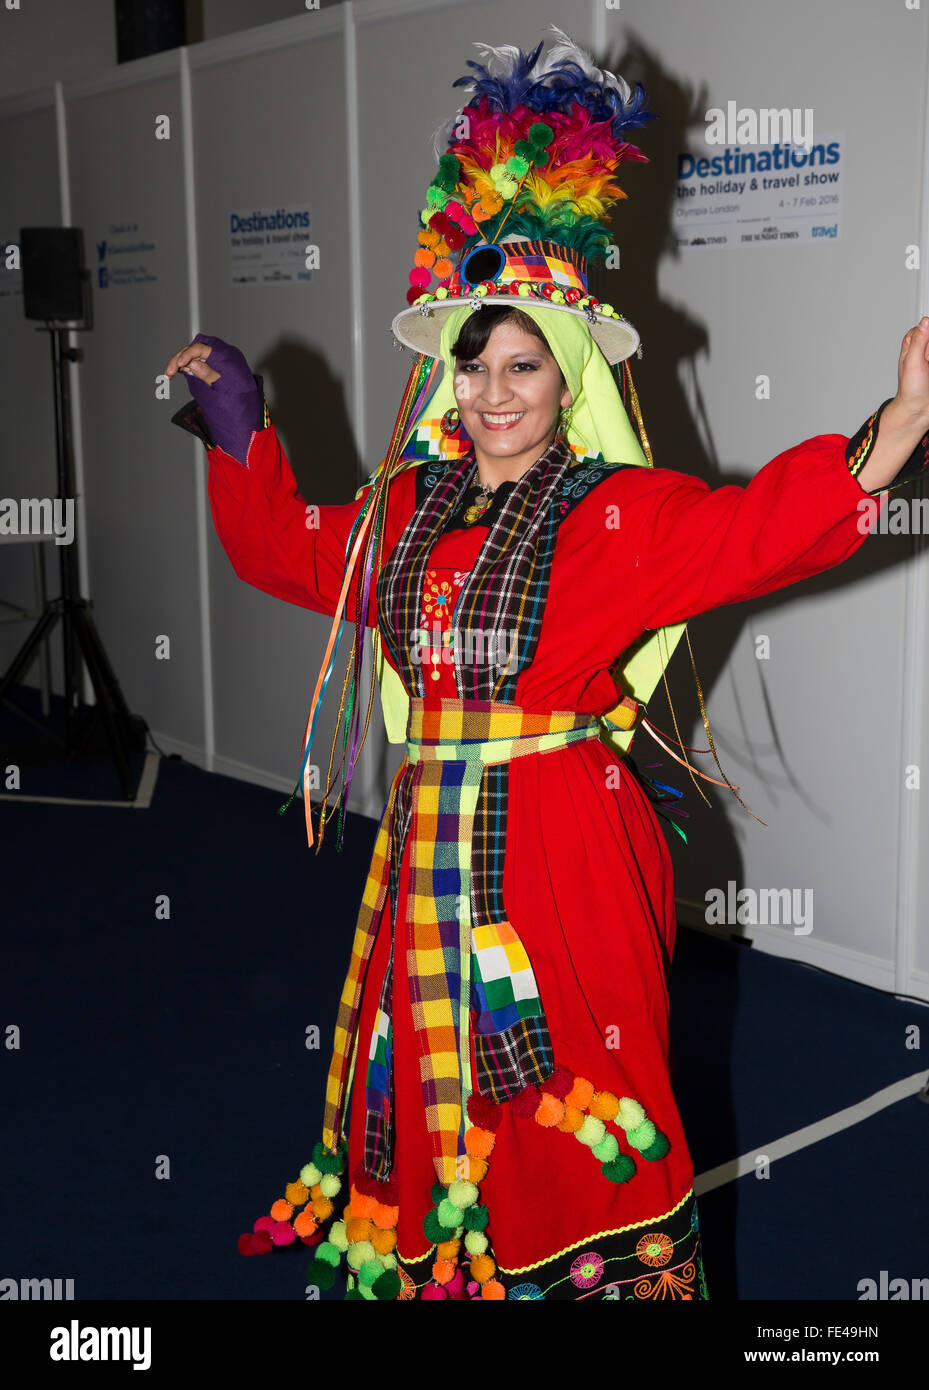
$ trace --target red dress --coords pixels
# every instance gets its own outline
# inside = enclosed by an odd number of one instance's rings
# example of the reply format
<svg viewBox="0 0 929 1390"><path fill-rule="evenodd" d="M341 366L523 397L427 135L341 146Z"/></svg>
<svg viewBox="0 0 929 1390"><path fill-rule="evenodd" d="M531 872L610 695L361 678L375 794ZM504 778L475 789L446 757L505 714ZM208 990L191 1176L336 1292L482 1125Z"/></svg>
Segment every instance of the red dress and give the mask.
<svg viewBox="0 0 929 1390"><path fill-rule="evenodd" d="M503 889L506 912L526 947L543 1002L557 1062L603 1091L638 1099L671 1143L661 1162L641 1163L632 1182L609 1182L574 1135L545 1128L506 1107L480 1197L488 1208L494 1259L510 1297L539 1299L705 1297L691 1159L674 1098L669 1070L668 981L676 927L672 864L658 819L640 783L602 742L595 740L511 762ZM837 565L856 551L869 531L858 504L870 497L847 469L844 435L822 435L790 449L763 467L745 489L731 484L714 489L695 477L665 469L625 468L605 478L565 516L559 528L541 631L533 660L517 681L517 706L605 714L620 698L608 669L643 632L786 586ZM346 541L360 502L320 509L320 526L307 526L307 511L272 425L253 436L246 468L216 449L210 452L210 494L217 531L239 576L268 592L322 613L333 613L341 585ZM429 1279L434 1250L423 1230L435 1175L418 1074L418 1055L402 950L395 953L393 981L395 1167L391 1177L399 1192L397 1258L404 1276L419 1287ZM425 622L453 608L457 585L473 565L489 523L482 521L444 533L432 551L424 601ZM391 548L414 511L414 468L391 483L385 544ZM364 1119L362 1050L348 1134L350 1173L362 1156ZM426 696L457 696L450 661L425 678ZM366 987L360 1015L361 1047L368 1046L378 993ZM384 929L375 942L367 978L380 981L391 941ZM400 871L398 921L404 920L406 874ZM619 506L620 526L605 524L606 509Z"/></svg>

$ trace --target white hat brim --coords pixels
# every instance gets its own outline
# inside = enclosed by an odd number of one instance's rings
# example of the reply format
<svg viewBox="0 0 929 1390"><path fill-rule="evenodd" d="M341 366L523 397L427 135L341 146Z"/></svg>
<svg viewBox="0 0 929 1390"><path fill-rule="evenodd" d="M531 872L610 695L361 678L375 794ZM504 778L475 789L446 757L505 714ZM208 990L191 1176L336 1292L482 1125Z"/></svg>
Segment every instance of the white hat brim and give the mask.
<svg viewBox="0 0 929 1390"><path fill-rule="evenodd" d="M392 323L393 334L398 341L415 351L431 358L439 358L443 323L442 311L461 307L470 302L471 295L463 295L431 301L421 306L412 306L396 315ZM586 320L591 334L610 366L633 356L640 344L640 336L631 324L623 318L609 319L596 316L596 322L590 323L585 312L566 305L556 304L534 296L526 302L533 307L543 307L552 311L571 313ZM487 295L479 298L479 305L499 305L514 308L521 307L520 298L509 293L500 295Z"/></svg>

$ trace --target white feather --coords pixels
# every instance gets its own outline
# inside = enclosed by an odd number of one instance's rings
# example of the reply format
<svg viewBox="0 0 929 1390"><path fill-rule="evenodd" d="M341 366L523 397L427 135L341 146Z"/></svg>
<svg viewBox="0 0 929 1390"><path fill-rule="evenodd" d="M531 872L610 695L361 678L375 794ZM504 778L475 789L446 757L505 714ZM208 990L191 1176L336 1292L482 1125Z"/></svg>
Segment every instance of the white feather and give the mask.
<svg viewBox="0 0 929 1390"><path fill-rule="evenodd" d="M496 47L478 42L473 45L479 50L483 65L491 76L498 77L513 71L519 60L521 51L516 45L503 45Z"/></svg>
<svg viewBox="0 0 929 1390"><path fill-rule="evenodd" d="M433 149L434 157L437 164L441 155L447 152L452 136L463 113L464 107L461 107L453 116L443 122L435 131L433 137Z"/></svg>
<svg viewBox="0 0 929 1390"><path fill-rule="evenodd" d="M576 63L587 76L597 83L618 91L624 103L628 102L632 94L629 85L620 77L606 70L602 70L594 65L588 54L581 50L568 35L554 24L549 24L549 29L558 37L544 56L541 65L535 71L536 76L541 77L557 65L569 61Z"/></svg>
<svg viewBox="0 0 929 1390"><path fill-rule="evenodd" d="M592 81L618 92L625 105L630 101L632 94L630 86L622 77L598 68L587 54L562 30L553 23L548 27L556 37L550 48L540 56L532 70L533 80L542 81L555 68L568 61L575 63ZM519 61L521 50L515 45L494 46L477 41L473 46L478 49L481 63L492 77L503 77L513 71ZM433 151L436 161L446 152L452 135L466 105L466 100L455 114L440 125L433 134ZM462 82L462 91L473 92L475 84L473 78L466 84Z"/></svg>

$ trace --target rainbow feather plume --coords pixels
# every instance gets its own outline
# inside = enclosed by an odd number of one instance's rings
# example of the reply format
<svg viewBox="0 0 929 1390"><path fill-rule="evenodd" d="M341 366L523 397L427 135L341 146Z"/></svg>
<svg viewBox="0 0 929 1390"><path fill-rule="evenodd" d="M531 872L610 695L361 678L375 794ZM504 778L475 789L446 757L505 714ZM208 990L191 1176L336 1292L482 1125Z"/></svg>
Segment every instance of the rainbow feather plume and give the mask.
<svg viewBox="0 0 929 1390"><path fill-rule="evenodd" d="M529 54L512 45L477 45L482 61L468 60L473 75L461 77L452 85L467 89L469 102L437 129L432 144L440 169L428 193L407 300L411 303L430 286L430 271L440 285L448 283L454 270L451 255L458 251L462 259L474 245L495 239L500 231L531 240L554 239L591 259L604 259L611 240L606 218L612 206L627 196L614 177L619 165L649 160L626 136L655 117L645 109L646 90L600 68L556 25L549 26L556 38L543 58L543 40Z"/></svg>

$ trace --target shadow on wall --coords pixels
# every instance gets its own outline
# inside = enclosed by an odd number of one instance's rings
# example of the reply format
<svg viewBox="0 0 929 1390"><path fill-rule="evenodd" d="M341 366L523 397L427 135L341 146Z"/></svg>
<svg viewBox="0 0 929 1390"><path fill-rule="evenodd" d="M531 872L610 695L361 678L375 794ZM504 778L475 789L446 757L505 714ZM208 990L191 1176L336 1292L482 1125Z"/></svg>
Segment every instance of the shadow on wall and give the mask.
<svg viewBox="0 0 929 1390"><path fill-rule="evenodd" d="M680 256L673 233L678 154L687 147L693 129L703 130L709 95L707 86L686 85L663 68L658 58L640 41L630 40L622 57L595 58L600 65L646 87L647 109L656 113L656 119L630 133L630 138L648 157L650 163L621 165L618 180L629 198L613 210L615 242L622 254L619 275L594 262L590 279L594 294L600 293L637 327L643 342L643 359L633 358L631 364L656 467L679 468L678 460L687 460L686 470L713 482L720 472L715 454L709 455L695 432L690 407L680 385L681 377L701 353L709 351L709 330L680 307L662 302L658 288L658 268L663 255ZM710 436L705 415L701 422Z"/></svg>
<svg viewBox="0 0 929 1390"><path fill-rule="evenodd" d="M667 71L650 48L628 37L625 52L616 59L610 53L594 60L646 88L648 109L658 113L655 120L631 136L649 157L649 164L621 168L621 181L630 201L615 209L614 226L622 260L620 292L603 267L594 267L590 284L633 322L643 337L644 357L631 363L655 466L694 474L715 489L726 484L747 485L756 470L722 476L697 378L697 356L710 350L709 330L679 307L662 302L658 288L658 268L664 253L679 256L673 233L677 161L697 127L702 133L710 100L707 85L686 83ZM780 790L797 796L825 823L829 812L816 793L806 788L783 756L775 709L766 692L764 663L755 663L761 698L768 713L768 730L762 740L745 725L727 731L711 725L724 771L737 784L748 770L759 778L768 793L768 805L750 808L770 824L776 820ZM689 634L704 695L708 702L718 675L726 666L743 624L752 629L755 617L796 600L796 585L722 610ZM689 826L687 847L671 832L670 840L684 867L702 859L701 848L712 848L715 864L727 863L719 842L730 820L740 825L747 816L730 791L702 785L714 811L697 795L686 768L672 762L653 744L656 755L670 765L697 823ZM875 535L845 564L802 582L803 594L824 594L870 576L905 558L891 537ZM685 637L668 666L681 740L707 746ZM674 728L661 685L648 714L673 736ZM722 776L710 756L690 760L710 776ZM697 420L680 383L688 374L693 379ZM737 874L741 858L732 840L731 869ZM772 754L781 764L772 774ZM757 705L753 690L745 698ZM647 750L638 745L640 760Z"/></svg>
<svg viewBox="0 0 929 1390"><path fill-rule="evenodd" d="M253 371L265 377L271 415L293 469L300 495L308 502L317 505L344 504L352 500L361 483L361 465L348 412L345 380L334 375L327 359L295 338L282 337L273 349L251 364Z"/></svg>

